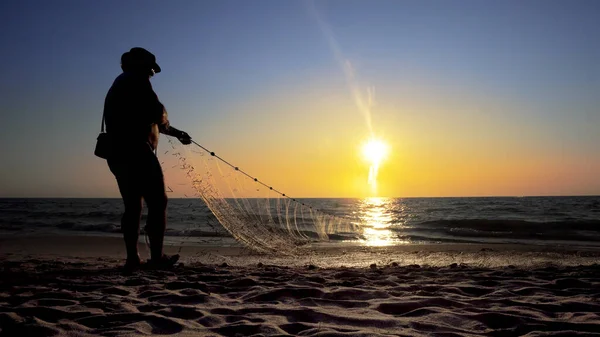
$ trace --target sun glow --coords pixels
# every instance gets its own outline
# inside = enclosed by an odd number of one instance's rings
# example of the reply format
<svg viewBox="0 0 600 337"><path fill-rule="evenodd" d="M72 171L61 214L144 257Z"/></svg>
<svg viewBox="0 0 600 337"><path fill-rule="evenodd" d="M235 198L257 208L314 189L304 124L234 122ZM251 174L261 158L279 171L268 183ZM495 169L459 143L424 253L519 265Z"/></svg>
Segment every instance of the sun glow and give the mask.
<svg viewBox="0 0 600 337"><path fill-rule="evenodd" d="M377 139L371 139L364 144L362 150L364 158L372 165L378 166L383 159L384 159L387 154L387 146L381 141Z"/></svg>
<svg viewBox="0 0 600 337"><path fill-rule="evenodd" d="M368 183L370 184L374 193L377 185L377 175L379 168L381 162L386 158L388 151L388 147L385 143L380 140L372 138L364 144L362 148L362 152L364 159L370 163Z"/></svg>

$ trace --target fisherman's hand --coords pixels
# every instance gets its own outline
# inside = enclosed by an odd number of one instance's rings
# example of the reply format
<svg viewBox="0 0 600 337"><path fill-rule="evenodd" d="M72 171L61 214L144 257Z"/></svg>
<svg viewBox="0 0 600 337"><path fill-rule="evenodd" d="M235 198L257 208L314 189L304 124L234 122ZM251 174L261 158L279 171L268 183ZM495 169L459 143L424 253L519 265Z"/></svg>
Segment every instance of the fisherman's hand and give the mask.
<svg viewBox="0 0 600 337"><path fill-rule="evenodd" d="M191 138L186 132L181 131L179 135L177 135L178 140L184 145L187 145L191 144L192 139Z"/></svg>

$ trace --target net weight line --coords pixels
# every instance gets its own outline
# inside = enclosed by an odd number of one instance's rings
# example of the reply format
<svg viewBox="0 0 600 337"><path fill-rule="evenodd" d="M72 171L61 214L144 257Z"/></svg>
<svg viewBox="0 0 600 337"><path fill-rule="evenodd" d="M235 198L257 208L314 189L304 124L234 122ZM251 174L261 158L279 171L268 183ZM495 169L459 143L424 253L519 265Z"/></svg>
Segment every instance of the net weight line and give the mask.
<svg viewBox="0 0 600 337"><path fill-rule="evenodd" d="M352 235L356 240L356 235L361 236L363 228L361 219L334 215L300 201L267 184L224 159L200 144L192 140L191 142L211 156L202 160L205 169L190 164L190 160L197 160L202 157L202 153L191 150L184 150L191 157L187 158L178 151L172 153L179 160L181 168L187 171L187 177L191 179L195 194L202 199L219 222L237 241L256 251L281 254L294 254L297 247L313 241L329 240L331 234ZM265 201L244 197L233 197L230 201L222 196L214 178L217 173L226 181L232 193L230 184L235 183L243 190L242 182L259 184L267 189L269 193L274 192L276 196L266 197ZM219 162L234 171L226 177ZM209 164L212 157L218 160L213 162L216 167L211 169ZM267 207L266 213L255 212L258 209L263 209ZM169 139L174 151L177 142L173 142ZM196 158L193 153L201 154ZM255 209L254 203L259 206Z"/></svg>
<svg viewBox="0 0 600 337"><path fill-rule="evenodd" d="M293 202L299 202L294 198L292 198L285 194L270 186L266 184L242 170L238 167L233 165L227 161L206 148L198 143L192 139L192 143L196 145L211 155L232 168L236 171L238 171L244 175L251 179L255 182L269 189L285 198L289 199ZM301 205L306 206L312 209L312 206L309 205L305 205L305 203L300 203ZM315 211L319 212L319 209L315 209Z"/></svg>

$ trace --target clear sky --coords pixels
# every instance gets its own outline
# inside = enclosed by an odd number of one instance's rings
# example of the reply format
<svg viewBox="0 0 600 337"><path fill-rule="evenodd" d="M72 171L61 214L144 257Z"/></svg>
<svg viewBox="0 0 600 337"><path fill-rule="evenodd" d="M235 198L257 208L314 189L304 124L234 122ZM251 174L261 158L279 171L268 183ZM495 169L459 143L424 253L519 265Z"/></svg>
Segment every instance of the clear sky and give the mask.
<svg viewBox="0 0 600 337"><path fill-rule="evenodd" d="M0 97L3 125L0 140L0 196L93 197L118 196L117 186L105 162L93 155L105 94L119 72L120 54L137 45L152 51L164 71L152 79L153 87L169 111L172 124L189 132L195 140L289 195L307 197L361 197L372 193L367 185L369 165L360 158L360 146L372 134L389 144L390 153L379 169L377 195L386 196L572 195L600 193L600 1L450 1L355 0L323 1L52 1L4 0L0 4Z"/></svg>

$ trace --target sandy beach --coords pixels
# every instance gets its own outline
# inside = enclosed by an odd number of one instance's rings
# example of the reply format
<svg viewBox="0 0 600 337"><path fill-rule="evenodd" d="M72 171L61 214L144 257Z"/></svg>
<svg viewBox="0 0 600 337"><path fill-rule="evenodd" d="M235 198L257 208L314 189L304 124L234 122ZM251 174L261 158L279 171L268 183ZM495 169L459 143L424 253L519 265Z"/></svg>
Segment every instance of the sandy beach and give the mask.
<svg viewBox="0 0 600 337"><path fill-rule="evenodd" d="M131 275L123 275L119 268L123 252L121 239L101 237L6 238L0 241L0 336L123 336L138 335L223 336L469 336L484 335L497 336L600 335L600 269L598 252L514 246L443 245L372 248L357 247L340 250L323 250L297 258L256 255L241 249L185 247L167 247L168 252L181 252L183 265L167 271L144 270Z"/></svg>

